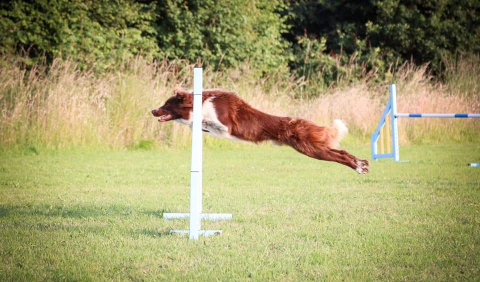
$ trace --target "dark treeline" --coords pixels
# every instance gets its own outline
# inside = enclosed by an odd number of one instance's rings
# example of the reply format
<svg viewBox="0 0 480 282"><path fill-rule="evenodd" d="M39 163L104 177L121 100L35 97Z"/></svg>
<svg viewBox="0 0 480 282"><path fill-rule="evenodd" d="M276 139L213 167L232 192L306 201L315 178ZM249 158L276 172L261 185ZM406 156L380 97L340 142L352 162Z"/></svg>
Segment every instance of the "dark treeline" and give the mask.
<svg viewBox="0 0 480 282"><path fill-rule="evenodd" d="M309 78L321 79L327 85L352 68L359 75L367 73L386 74L391 66L407 60L420 64L429 62L432 70L437 73L442 67L442 59L464 53L478 53L480 49L480 0L384 0L366 0L356 1L334 0L235 0L224 1L200 0L135 1L131 0L48 0L26 1L14 0L0 3L0 48L4 54L24 52L33 63L39 58L51 59L57 57L75 59L82 68L108 69L138 54L155 59L184 60L191 63L202 61L204 65L217 69L238 67L247 62L261 74L280 69L286 69Z"/></svg>

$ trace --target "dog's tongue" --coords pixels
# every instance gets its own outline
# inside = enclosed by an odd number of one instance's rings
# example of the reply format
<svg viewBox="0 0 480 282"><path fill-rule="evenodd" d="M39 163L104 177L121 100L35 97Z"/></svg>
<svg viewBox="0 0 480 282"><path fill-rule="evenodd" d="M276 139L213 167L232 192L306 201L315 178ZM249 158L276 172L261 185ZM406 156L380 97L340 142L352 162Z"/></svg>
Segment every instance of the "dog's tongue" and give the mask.
<svg viewBox="0 0 480 282"><path fill-rule="evenodd" d="M165 116L161 116L158 120L160 122L164 122L168 121L173 117L170 115L163 115Z"/></svg>

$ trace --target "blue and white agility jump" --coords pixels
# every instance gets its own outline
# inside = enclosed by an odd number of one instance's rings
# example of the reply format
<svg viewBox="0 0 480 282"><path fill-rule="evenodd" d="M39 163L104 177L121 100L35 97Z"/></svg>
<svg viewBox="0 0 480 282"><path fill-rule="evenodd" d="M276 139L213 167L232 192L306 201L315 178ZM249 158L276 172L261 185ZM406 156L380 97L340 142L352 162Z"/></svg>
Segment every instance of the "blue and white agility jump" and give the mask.
<svg viewBox="0 0 480 282"><path fill-rule="evenodd" d="M190 218L189 230L170 230L170 234L179 234L184 235L189 234L190 240L198 240L199 235L208 236L215 235L219 235L223 232L220 230L201 230L201 219L216 221L214 220L228 220L232 219L232 214L202 214L202 172L203 146L202 123L203 115L202 110L203 76L203 72L202 68L194 68L194 84L193 93L194 97L193 106L192 144L191 174L190 185L190 213L164 213L163 216L166 219L179 219Z"/></svg>
<svg viewBox="0 0 480 282"><path fill-rule="evenodd" d="M371 136L371 143L372 159L377 160L381 158L393 158L393 161L400 161L399 153L398 126L397 119L400 118L480 118L480 114L468 114L458 113L454 114L434 113L397 113L396 92L396 88L395 84L391 84L389 89L390 91L390 98L382 115L379 123L375 131ZM479 167L479 163L471 163L470 166L475 167ZM380 140L380 153L378 146ZM387 148L385 150L385 144Z"/></svg>

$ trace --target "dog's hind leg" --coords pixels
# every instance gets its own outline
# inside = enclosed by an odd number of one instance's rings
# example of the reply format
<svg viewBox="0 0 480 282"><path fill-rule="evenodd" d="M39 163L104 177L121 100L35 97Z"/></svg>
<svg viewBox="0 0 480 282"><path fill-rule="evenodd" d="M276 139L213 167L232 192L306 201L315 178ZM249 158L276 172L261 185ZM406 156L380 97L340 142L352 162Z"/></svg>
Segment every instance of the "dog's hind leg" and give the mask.
<svg viewBox="0 0 480 282"><path fill-rule="evenodd" d="M313 158L320 160L336 162L347 166L353 169L360 174L365 174L369 172L368 165L369 167L369 163L367 160L363 160L359 159L354 156L343 150L334 149L326 147L321 147L321 148L300 144L289 144L299 152Z"/></svg>
<svg viewBox="0 0 480 282"><path fill-rule="evenodd" d="M359 159L356 157L350 154L344 150L341 150L329 148L328 152L333 156L333 158L340 160L344 160L350 164L355 164L353 165L348 165L360 174L364 174L369 172L369 164L368 160L363 159Z"/></svg>

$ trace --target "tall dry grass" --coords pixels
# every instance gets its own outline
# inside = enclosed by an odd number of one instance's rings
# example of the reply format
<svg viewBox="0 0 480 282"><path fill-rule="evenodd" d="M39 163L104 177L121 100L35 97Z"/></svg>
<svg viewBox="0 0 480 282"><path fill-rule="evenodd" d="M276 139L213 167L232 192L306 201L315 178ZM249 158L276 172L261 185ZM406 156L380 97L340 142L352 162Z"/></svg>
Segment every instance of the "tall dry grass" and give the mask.
<svg viewBox="0 0 480 282"><path fill-rule="evenodd" d="M192 65L165 62L149 63L139 57L126 63L116 71L99 75L88 71L79 71L72 61L55 60L52 66L38 65L27 71L19 58L1 57L0 62L0 143L2 147L23 146L65 147L72 146L93 146L130 147L158 144L173 146L183 146L189 144L190 132L188 128L173 122L160 124L151 115L150 111L169 97L176 86L190 88L192 84ZM348 86L325 90L317 99L303 100L295 99L295 93L306 82L282 72L259 79L248 64L241 69L217 72L207 69L204 74L204 86L210 88L222 88L234 91L253 106L272 114L302 117L327 126L336 118L342 119L348 124L352 136L346 142L367 143L376 125L388 98L388 83L374 84L365 81ZM398 89L399 112L480 112L480 99L474 95L461 95L446 85L432 80L425 68L406 64L394 74ZM480 136L480 122L472 120L447 120L443 119L413 120L401 119L400 124L400 138L402 142L415 142L449 140L472 141ZM480 80L478 72L475 79Z"/></svg>

